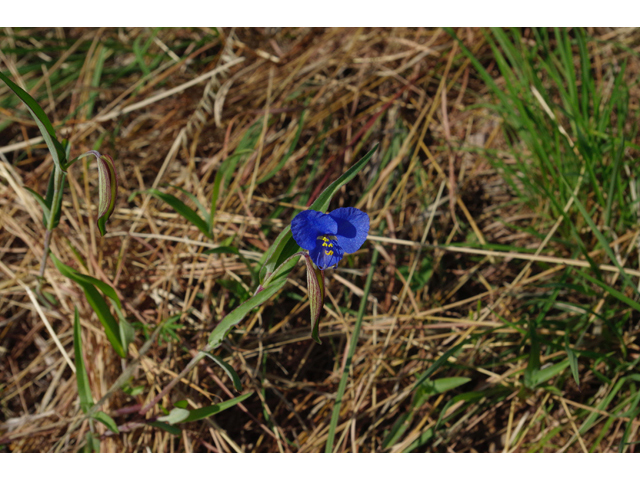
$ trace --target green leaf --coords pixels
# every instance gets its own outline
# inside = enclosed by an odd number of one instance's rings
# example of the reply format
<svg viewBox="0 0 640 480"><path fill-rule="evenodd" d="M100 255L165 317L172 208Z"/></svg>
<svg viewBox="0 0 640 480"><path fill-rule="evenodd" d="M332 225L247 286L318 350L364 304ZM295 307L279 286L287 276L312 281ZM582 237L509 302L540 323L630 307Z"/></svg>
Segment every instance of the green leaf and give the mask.
<svg viewBox="0 0 640 480"><path fill-rule="evenodd" d="M194 202L203 217L210 226L210 222L209 213L203 205L198 199L195 195L180 187L171 184L167 184L167 186L177 189L185 195Z"/></svg>
<svg viewBox="0 0 640 480"><path fill-rule="evenodd" d="M74 310L74 325L73 329L75 365L76 369L76 377L78 394L80 398L80 405L83 412L86 413L94 404L92 396L87 372L84 363L82 351L81 329L77 307Z"/></svg>
<svg viewBox="0 0 640 480"><path fill-rule="evenodd" d="M160 191L156 189L149 189L139 193L148 193L170 205L175 211L188 221L199 229L203 234L209 238L212 238L212 236L207 222L200 217L196 212L174 196ZM128 198L130 200L140 192L135 192Z"/></svg>
<svg viewBox="0 0 640 480"><path fill-rule="evenodd" d="M200 420L221 412L245 400L251 396L253 392L248 393L214 405L193 410L189 413L187 418L181 422L185 423Z"/></svg>
<svg viewBox="0 0 640 480"><path fill-rule="evenodd" d="M172 425L173 425L182 421L189 417L190 411L183 408L173 408L168 415L164 416L158 418L159 421L165 421Z"/></svg>
<svg viewBox="0 0 640 480"><path fill-rule="evenodd" d="M50 175L45 200L50 211L50 215L53 215L53 219L49 218L49 221L52 221L51 225L47 224L47 227L56 228L60 222L61 214L61 205L63 196L62 193L64 190L66 178L66 173L61 170L54 168ZM56 178L59 183L59 192L57 196L55 194L55 190Z"/></svg>
<svg viewBox="0 0 640 480"><path fill-rule="evenodd" d="M413 413L405 413L400 415L389 432L383 440L382 447L384 449L386 449L393 445L397 443L405 432L409 427L413 418Z"/></svg>
<svg viewBox="0 0 640 480"><path fill-rule="evenodd" d="M592 277L579 269L574 270L580 275L592 283L599 286L606 291L612 296L621 301L625 303L636 310L640 312L640 304L637 302L631 299L619 291L613 288L607 284L597 279Z"/></svg>
<svg viewBox="0 0 640 480"><path fill-rule="evenodd" d="M88 431L85 436L86 444L84 450L85 453L100 453L100 441L98 437L94 435L91 431Z"/></svg>
<svg viewBox="0 0 640 480"><path fill-rule="evenodd" d="M255 308L266 302L282 288L286 282L286 278L290 270L286 270L286 268L276 269L272 276L272 281L268 287L261 289L262 287L248 300L240 305L224 317L222 320L210 334L209 339L208 348L212 350L219 346L232 328L236 325L250 312ZM291 260L294 266L301 254L295 255ZM285 267L291 262L287 262ZM280 275L280 270L284 271Z"/></svg>
<svg viewBox="0 0 640 480"><path fill-rule="evenodd" d="M43 223L46 228L49 222L50 213L50 209L45 199L37 192L25 186L25 190L29 191L40 205L43 210Z"/></svg>
<svg viewBox="0 0 640 480"><path fill-rule="evenodd" d="M135 330L133 326L127 321L118 309L115 309L119 317L119 327L120 339L122 344L125 351L128 351L128 346L134 341L135 337Z"/></svg>
<svg viewBox="0 0 640 480"><path fill-rule="evenodd" d="M233 383L235 390L239 392L242 390L242 384L239 376L235 370L226 362L221 358L206 352L202 352L208 357L218 364L222 368Z"/></svg>
<svg viewBox="0 0 640 480"><path fill-rule="evenodd" d="M614 252L609 245L609 243L600 231L593 220L580 200L572 193L575 205L577 206L586 222L613 263L618 269L625 284L631 287L633 291L637 293L637 288L633 284L627 274L619 263ZM568 184L565 179L565 183L568 187Z"/></svg>
<svg viewBox="0 0 640 480"><path fill-rule="evenodd" d="M260 282L264 285L265 279L269 278L273 272L293 255L301 250L293 238L290 229L290 224L280 234L272 245L263 256L261 262L263 266L260 272ZM379 145L376 145L361 159L350 168L344 174L325 189L311 205L310 209L318 211L325 212L328 208L332 198L338 190L354 178L359 172L370 160L377 149Z"/></svg>
<svg viewBox="0 0 640 480"><path fill-rule="evenodd" d="M0 72L0 80L4 81L7 85L27 106L39 129L52 156L54 163L59 170L66 170L65 165L66 158L65 151L62 145L57 139L55 130L44 111L35 100L25 91L14 83L7 77Z"/></svg>
<svg viewBox="0 0 640 480"><path fill-rule="evenodd" d="M104 287L108 287L114 296L114 297L119 305L115 292L111 287L96 279L79 273L61 262L51 252L50 255L60 273L74 281L83 289L88 302L97 315L105 330L107 337L117 354L123 358L127 356L121 341L120 328L110 311L107 304L94 285L99 283Z"/></svg>
<svg viewBox="0 0 640 480"><path fill-rule="evenodd" d="M188 407L188 401L186 400L181 400L174 403L174 407L183 409L187 409Z"/></svg>
<svg viewBox="0 0 640 480"><path fill-rule="evenodd" d="M569 339L567 332L565 332L565 349L567 353L567 356L569 360L569 363L574 380L579 387L580 384L578 365L577 357L573 350L570 348L570 344Z"/></svg>
<svg viewBox="0 0 640 480"><path fill-rule="evenodd" d="M439 357L418 379L413 385L412 390L415 390L434 373L437 369L446 364L449 357L457 353L462 347L465 343L467 342L463 341L450 349Z"/></svg>
<svg viewBox="0 0 640 480"><path fill-rule="evenodd" d="M113 301L118 309L122 309L122 306L118 296L114 288L100 280L90 276L82 274L65 264L59 261L55 255L51 254L50 255L59 271L65 276L73 280L81 286L87 284L97 287L99 290Z"/></svg>
<svg viewBox="0 0 640 480"><path fill-rule="evenodd" d="M155 421L153 422L149 422L149 425L154 427L159 428L171 434L176 436L180 436L182 431L180 428L173 426L163 422Z"/></svg>
<svg viewBox="0 0 640 480"><path fill-rule="evenodd" d="M558 363L552 365L546 368L533 372L532 377L533 386L535 387L550 380L554 377L561 373L570 363L569 359L566 359Z"/></svg>
<svg viewBox="0 0 640 480"><path fill-rule="evenodd" d="M97 411L93 416L93 418L102 423L111 431L116 434L119 434L119 430L118 430L116 422L107 414L101 411Z"/></svg>
<svg viewBox="0 0 640 480"><path fill-rule="evenodd" d="M415 407L421 406L430 396L440 394L456 388L469 382L471 379L467 377L448 377L446 378L440 378L433 381L428 380L422 383L418 388L413 402Z"/></svg>

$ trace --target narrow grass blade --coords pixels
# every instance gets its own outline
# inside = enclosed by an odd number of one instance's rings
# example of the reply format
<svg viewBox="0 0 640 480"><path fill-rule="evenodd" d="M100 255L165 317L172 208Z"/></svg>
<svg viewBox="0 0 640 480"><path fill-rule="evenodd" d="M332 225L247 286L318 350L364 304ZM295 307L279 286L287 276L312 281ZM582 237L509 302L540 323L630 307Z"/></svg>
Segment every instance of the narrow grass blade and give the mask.
<svg viewBox="0 0 640 480"><path fill-rule="evenodd" d="M57 139L55 130L44 111L35 100L25 91L8 78L4 74L0 73L0 79L26 104L39 129L52 156L55 166L62 170L66 170L65 165L65 150L62 145Z"/></svg>
<svg viewBox="0 0 640 480"><path fill-rule="evenodd" d="M50 223L47 224L47 227L56 228L60 222L61 212L62 194L54 195L56 179L57 176L62 178L59 178L60 186L60 192L64 191L66 178L66 173L60 170L54 168L50 176L48 184L47 191L45 198L46 203L50 210L50 216L53 215L53 219L49 218Z"/></svg>
<svg viewBox="0 0 640 480"><path fill-rule="evenodd" d="M142 192L137 192L130 196L129 201L138 193L145 193L150 194L159 199L162 200L172 207L175 211L188 221L199 229L203 234L209 238L212 238L208 223L199 216L196 212L174 196L169 194L163 193L156 189L149 189Z"/></svg>
<svg viewBox="0 0 640 480"><path fill-rule="evenodd" d="M415 407L420 407L430 396L441 394L468 383L471 379L467 377L446 377L424 382L417 388L413 403Z"/></svg>
<svg viewBox="0 0 640 480"><path fill-rule="evenodd" d="M592 277L579 269L574 270L584 278L590 282L600 287L613 297L625 303L636 310L640 312L640 304L604 282Z"/></svg>
<svg viewBox="0 0 640 480"><path fill-rule="evenodd" d="M94 404L90 387L89 381L84 362L82 351L81 329L77 307L74 310L74 325L73 329L75 365L76 369L76 377L78 394L80 398L80 405L83 413L86 413Z"/></svg>
<svg viewBox="0 0 640 480"><path fill-rule="evenodd" d="M239 376L235 370L229 364L219 357L206 352L202 352L220 366L225 372L232 382L236 391L240 392L242 389L242 384Z"/></svg>
<svg viewBox="0 0 640 480"><path fill-rule="evenodd" d="M570 369L575 382L579 387L580 383L577 357L574 351L570 348L570 344L568 335L565 331L565 348L569 362Z"/></svg>
<svg viewBox="0 0 640 480"><path fill-rule="evenodd" d="M120 328L110 311L107 304L94 285L97 283L111 290L119 306L119 301L115 295L115 291L111 287L96 279L80 274L71 268L65 265L61 262L51 253L50 255L60 273L74 281L83 289L88 302L98 317L105 330L107 337L117 354L123 358L127 356L121 341Z"/></svg>
<svg viewBox="0 0 640 480"><path fill-rule="evenodd" d="M424 382L439 368L447 363L448 358L457 353L462 347L466 343L464 341L452 347L452 348L447 351L432 364L418 379L413 385L412 390L416 390Z"/></svg>
<svg viewBox="0 0 640 480"><path fill-rule="evenodd" d="M558 375L569 366L570 361L568 358L557 363L545 368L540 370L536 370L532 378L534 388L542 384L547 382L553 378Z"/></svg>
<svg viewBox="0 0 640 480"><path fill-rule="evenodd" d="M250 392L248 393L217 404L190 411L187 417L180 422L185 423L200 420L214 415L234 406L250 397L254 392Z"/></svg>
<svg viewBox="0 0 640 480"><path fill-rule="evenodd" d="M100 280L90 276L79 273L74 269L63 263L51 253L50 255L57 269L65 276L73 280L80 285L90 284L97 288L114 302L118 309L122 309L122 306L118 296L113 287Z"/></svg>
<svg viewBox="0 0 640 480"><path fill-rule="evenodd" d="M621 276L626 284L632 288L634 292L638 293L637 288L633 284L627 274L621 266L618 261L615 254L609 245L609 243L600 231L593 220L580 200L574 195L573 196L575 205L577 206L586 222L613 263L619 270Z"/></svg>
<svg viewBox="0 0 640 480"><path fill-rule="evenodd" d="M24 188L29 191L40 205L43 210L43 223L45 227L48 225L49 221L50 214L50 210L49 206L44 198L37 192L27 187Z"/></svg>
<svg viewBox="0 0 640 480"><path fill-rule="evenodd" d="M195 195L180 187L174 185L168 184L169 187L174 188L180 191L192 201L193 201L207 223L210 223L210 217L209 213L204 206Z"/></svg>
<svg viewBox="0 0 640 480"><path fill-rule="evenodd" d="M91 431L86 433L85 438L86 444L84 449L85 453L100 453L100 441L98 437L94 435Z"/></svg>

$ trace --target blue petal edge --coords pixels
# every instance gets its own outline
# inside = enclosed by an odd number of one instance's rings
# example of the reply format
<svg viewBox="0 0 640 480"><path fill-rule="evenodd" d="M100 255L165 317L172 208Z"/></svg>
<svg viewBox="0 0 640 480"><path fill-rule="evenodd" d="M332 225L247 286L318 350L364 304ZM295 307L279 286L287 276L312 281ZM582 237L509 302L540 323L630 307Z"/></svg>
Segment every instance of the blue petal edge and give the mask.
<svg viewBox="0 0 640 480"><path fill-rule="evenodd" d="M328 214L331 218L335 220L337 224L337 230L336 237L343 250L347 253L354 253L360 248L365 241L369 232L370 224L369 216L364 212L353 207L346 207L334 210Z"/></svg>

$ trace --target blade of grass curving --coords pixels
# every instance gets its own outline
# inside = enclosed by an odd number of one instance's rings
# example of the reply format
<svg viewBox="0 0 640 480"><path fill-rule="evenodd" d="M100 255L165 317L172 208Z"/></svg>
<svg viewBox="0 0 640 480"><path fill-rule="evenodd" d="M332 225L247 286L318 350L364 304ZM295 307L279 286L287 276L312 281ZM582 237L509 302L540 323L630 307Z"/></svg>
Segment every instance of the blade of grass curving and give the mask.
<svg viewBox="0 0 640 480"><path fill-rule="evenodd" d="M87 413L88 411L94 403L90 387L89 381L84 362L82 351L81 329L78 311L76 307L74 310L74 325L73 329L75 365L76 369L76 378L78 394L80 399L80 405L83 413Z"/></svg>
<svg viewBox="0 0 640 480"><path fill-rule="evenodd" d="M80 274L62 263L51 253L50 255L56 267L61 274L74 281L84 290L85 296L91 307L98 317L104 328L106 336L116 352L122 358L126 358L126 352L122 344L119 325L111 313L107 304L94 285L96 283L101 284L111 290L114 296L116 294L111 287L96 279ZM119 301L116 296L114 301L119 305ZM85 279L92 279L90 281Z"/></svg>
<svg viewBox="0 0 640 480"><path fill-rule="evenodd" d="M234 406L252 396L254 392L250 392L214 405L197 409L190 411L188 415L185 419L180 421L180 423L186 423L203 419L214 415Z"/></svg>
<svg viewBox="0 0 640 480"><path fill-rule="evenodd" d="M115 303L116 307L121 310L122 309L122 305L114 288L102 281L93 277L86 275L80 273L71 267L63 263L52 253L50 255L57 269L65 276L73 280L82 286L85 285L92 285L100 290Z"/></svg>
<svg viewBox="0 0 640 480"><path fill-rule="evenodd" d="M50 213L50 209L45 199L37 192L27 187L23 187L28 191L29 191L40 205L43 210L43 223L46 228L49 222Z"/></svg>
<svg viewBox="0 0 640 480"><path fill-rule="evenodd" d="M572 375L577 386L581 385L580 384L579 373L577 357L573 349L570 348L570 344L568 334L569 333L565 332L565 348L569 362L569 367L570 365Z"/></svg>
<svg viewBox="0 0 640 480"><path fill-rule="evenodd" d="M593 220L580 200L572 193L575 205L577 206L586 222L613 263L618 269L623 280L626 285L632 288L635 293L638 293L637 287L633 283L618 261L615 254L609 245L609 243L600 231ZM563 177L565 184L567 183Z"/></svg>
<svg viewBox="0 0 640 480"><path fill-rule="evenodd" d="M610 183L609 188L604 216L604 224L609 227L614 228L611 224L611 215L612 207L615 195L615 190L617 186L617 182L624 151L625 141L624 136L621 140L620 145L614 160L613 170L609 179Z"/></svg>
<svg viewBox="0 0 640 480"><path fill-rule="evenodd" d="M344 395L349 373L359 338L359 335L366 307L374 273L378 258L379 252L376 248L373 253L369 273L367 277L356 320L352 334L346 361L344 365L332 413L325 449L325 453L331 453L333 450L334 439L342 405L342 400Z"/></svg>
<svg viewBox="0 0 640 480"><path fill-rule="evenodd" d="M204 206L198 199L195 195L180 187L171 184L167 184L167 186L174 188L178 190L188 197L188 198L192 200L208 224L210 224L210 215Z"/></svg>
<svg viewBox="0 0 640 480"><path fill-rule="evenodd" d="M169 205L179 214L188 221L199 229L203 234L209 238L212 238L208 223L199 216L196 212L174 196L169 194L163 193L156 189L149 189L142 192L135 192L128 198L130 200L139 193L147 193L163 201Z"/></svg>
<svg viewBox="0 0 640 480"><path fill-rule="evenodd" d="M220 357L211 354L206 352L203 352L206 356L210 358L222 368L233 383L235 390L239 392L242 390L242 384L239 376L235 370L226 362Z"/></svg>
<svg viewBox="0 0 640 480"><path fill-rule="evenodd" d="M9 79L4 74L0 73L0 79L25 103L34 119L51 154L56 167L62 170L66 169L64 165L65 161L65 150L62 145L57 139L55 131L43 109L39 105L29 94Z"/></svg>
<svg viewBox="0 0 640 480"><path fill-rule="evenodd" d="M293 238L290 229L289 224L280 234L261 259L262 267L260 271L260 281L264 284L266 278L270 276L273 271L284 263L293 255L301 250ZM354 178L358 173L370 160L377 149L379 145L375 145L374 147L340 177L325 189L311 205L310 209L318 211L325 212L328 208L332 198L338 190Z"/></svg>
<svg viewBox="0 0 640 480"><path fill-rule="evenodd" d="M579 269L574 269L577 273L590 282L600 287L613 297L625 303L636 310L640 312L640 304L625 295L619 291L598 279L592 277Z"/></svg>

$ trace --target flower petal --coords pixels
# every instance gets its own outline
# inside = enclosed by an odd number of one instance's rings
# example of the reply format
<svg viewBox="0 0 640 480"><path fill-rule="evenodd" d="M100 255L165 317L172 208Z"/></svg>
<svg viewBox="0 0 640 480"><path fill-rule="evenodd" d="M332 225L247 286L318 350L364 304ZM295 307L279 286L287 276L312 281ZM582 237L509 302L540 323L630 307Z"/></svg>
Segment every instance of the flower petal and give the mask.
<svg viewBox="0 0 640 480"><path fill-rule="evenodd" d="M323 239L318 239L314 248L309 251L309 255L314 263L321 271L334 266L342 259L344 252L340 245L335 241L331 242L331 246L323 246Z"/></svg>
<svg viewBox="0 0 640 480"><path fill-rule="evenodd" d="M366 239L369 229L370 223L369 216L365 213L353 207L346 207L337 209L329 213L329 216L337 222L337 230L336 237L339 244L346 253L354 253L360 248Z"/></svg>
<svg viewBox="0 0 640 480"><path fill-rule="evenodd" d="M307 250L311 250L316 247L317 237L323 235L334 235L338 228L335 220L327 214L312 210L301 211L292 221L291 226L291 231L294 239L300 247Z"/></svg>

